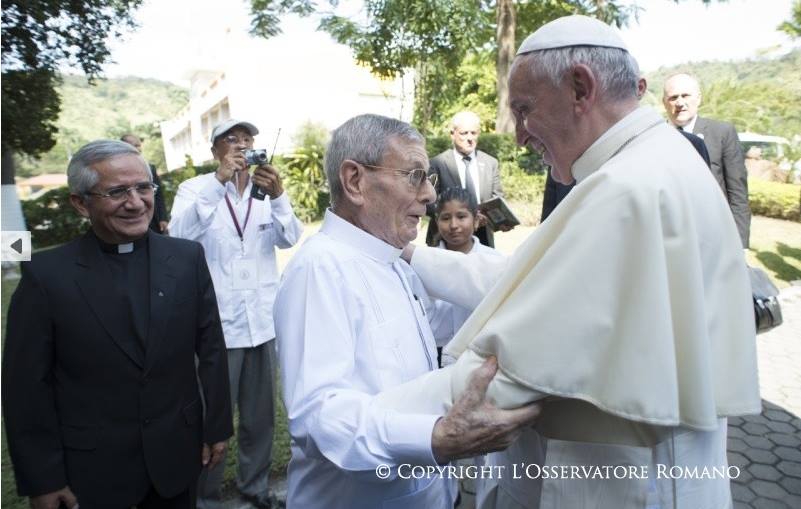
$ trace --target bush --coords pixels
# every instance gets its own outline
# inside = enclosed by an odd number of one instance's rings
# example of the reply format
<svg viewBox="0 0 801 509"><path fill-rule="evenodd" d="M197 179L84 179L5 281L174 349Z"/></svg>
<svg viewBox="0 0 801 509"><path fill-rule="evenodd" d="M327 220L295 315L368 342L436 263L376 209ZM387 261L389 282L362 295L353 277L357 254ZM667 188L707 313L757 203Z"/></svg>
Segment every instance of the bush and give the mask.
<svg viewBox="0 0 801 509"><path fill-rule="evenodd" d="M480 135L478 146L480 150L496 158L501 163L515 163L527 173L543 173L545 169L539 154L531 152L530 149L518 147L514 135L510 134L485 133ZM427 151L430 159L452 147L452 142L449 136L427 137Z"/></svg>
<svg viewBox="0 0 801 509"><path fill-rule="evenodd" d="M324 150L322 146L314 144L297 148L294 153L283 156L276 163L282 174L284 186L292 202L295 213L302 222L309 222L321 219L330 202L330 196L323 167Z"/></svg>
<svg viewBox="0 0 801 509"><path fill-rule="evenodd" d="M752 214L774 218L801 222L801 185L772 182L755 179L748 179L749 191L749 202Z"/></svg>
<svg viewBox="0 0 801 509"><path fill-rule="evenodd" d="M23 211L28 228L31 232L32 246L35 249L61 244L69 241L83 234L89 228L89 221L78 214L69 203L69 190L67 186L51 190L34 200L26 200L21 202Z"/></svg>

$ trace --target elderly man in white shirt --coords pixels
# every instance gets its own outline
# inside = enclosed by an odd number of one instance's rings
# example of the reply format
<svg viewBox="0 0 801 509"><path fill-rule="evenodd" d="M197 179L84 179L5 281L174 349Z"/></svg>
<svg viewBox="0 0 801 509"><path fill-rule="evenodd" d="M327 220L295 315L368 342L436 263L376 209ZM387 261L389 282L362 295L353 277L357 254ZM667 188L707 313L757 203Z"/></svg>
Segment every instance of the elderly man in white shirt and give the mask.
<svg viewBox="0 0 801 509"><path fill-rule="evenodd" d="M268 476L271 463L274 422L275 337L272 311L278 280L275 249L292 247L302 235L302 224L295 215L276 168L268 164L259 165L251 178L244 152L252 148L258 129L251 123L230 119L216 126L211 133L212 153L219 162L216 172L198 176L181 183L174 201L169 228L171 235L198 241L203 245L216 293L227 348L232 405L239 407L238 445L239 449L237 485L241 495L257 507L269 507ZM198 506L202 509L221 508L221 486L225 461L219 467L202 473L198 487ZM252 191L254 184L264 190L269 199L257 199Z"/></svg>
<svg viewBox="0 0 801 509"><path fill-rule="evenodd" d="M638 66L615 29L586 16L570 16L547 23L523 42L510 72L510 107L515 115L517 141L541 152L556 182L578 185L506 263L424 247L413 249L412 266L433 296L476 309L445 350L459 360L449 368L386 391L375 400L386 412L441 412L466 388L467 373L489 356L497 356L499 371L487 394L506 409L531 401L545 401L535 428L503 452L490 455L488 461L498 467L535 466L519 477L504 476L477 497L480 509L563 508L668 509L682 507L717 509L732 507L729 478L738 472L728 468L726 453L727 417L760 412L760 402L755 353L755 328L749 280L737 230L722 192L693 148L651 108L638 106Z"/></svg>
<svg viewBox="0 0 801 509"><path fill-rule="evenodd" d="M427 176L428 161L423 137L407 123L373 114L354 117L334 131L326 153L325 165L333 206L327 211L321 230L304 244L283 273L274 311L284 396L292 441L292 457L288 469L288 506L308 509L453 508L454 496L448 476L411 476L411 465L437 466L454 459L504 447L539 413L536 405L503 412L484 400L484 390L495 372L494 359L481 366L471 378L471 387L446 415L428 412L408 415L385 411L372 403L376 394L436 369L435 344L426 314L432 307L424 289L399 253L416 236L418 223L435 195Z"/></svg>

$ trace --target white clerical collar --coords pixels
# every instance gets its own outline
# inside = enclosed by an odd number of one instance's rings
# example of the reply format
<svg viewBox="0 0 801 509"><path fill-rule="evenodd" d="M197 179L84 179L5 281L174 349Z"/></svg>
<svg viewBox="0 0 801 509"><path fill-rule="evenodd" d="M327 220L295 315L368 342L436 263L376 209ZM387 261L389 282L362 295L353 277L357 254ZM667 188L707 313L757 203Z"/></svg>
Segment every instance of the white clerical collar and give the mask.
<svg viewBox="0 0 801 509"><path fill-rule="evenodd" d="M324 218L320 231L334 239L343 243L355 249L380 262L390 264L396 261L400 256L402 249L397 248L389 244L336 215L331 209L327 209Z"/></svg>
<svg viewBox="0 0 801 509"><path fill-rule="evenodd" d="M663 118L653 108L642 105L621 119L600 136L574 163L572 167L572 174L577 184L597 170L628 142L634 137L656 122L663 123Z"/></svg>

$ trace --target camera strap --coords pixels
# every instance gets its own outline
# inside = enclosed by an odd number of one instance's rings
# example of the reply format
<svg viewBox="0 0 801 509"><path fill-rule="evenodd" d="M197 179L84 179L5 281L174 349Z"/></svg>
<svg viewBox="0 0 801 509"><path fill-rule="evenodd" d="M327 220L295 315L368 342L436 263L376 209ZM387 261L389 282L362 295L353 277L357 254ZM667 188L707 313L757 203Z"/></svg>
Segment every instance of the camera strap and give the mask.
<svg viewBox="0 0 801 509"><path fill-rule="evenodd" d="M239 236L241 242L244 243L244 231L248 223L252 205L252 198L248 197L248 205L246 214L243 225L241 227L237 218L235 211L226 191L225 197L226 203L230 214Z"/></svg>

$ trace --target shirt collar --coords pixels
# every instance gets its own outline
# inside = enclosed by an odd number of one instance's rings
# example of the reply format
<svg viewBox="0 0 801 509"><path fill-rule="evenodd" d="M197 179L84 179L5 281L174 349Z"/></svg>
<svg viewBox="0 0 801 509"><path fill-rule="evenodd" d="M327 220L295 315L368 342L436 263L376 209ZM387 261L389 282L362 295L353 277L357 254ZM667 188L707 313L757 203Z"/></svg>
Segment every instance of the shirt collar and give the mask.
<svg viewBox="0 0 801 509"><path fill-rule="evenodd" d="M320 231L330 237L351 247L380 262L390 264L399 259L402 250L389 244L336 215L331 209L327 209L324 218Z"/></svg>
<svg viewBox="0 0 801 509"><path fill-rule="evenodd" d="M616 123L600 136L574 163L572 167L572 175L578 184L597 170L605 163L626 143L634 136L646 129L655 122L660 122L663 118L652 107L642 106L631 112Z"/></svg>
<svg viewBox="0 0 801 509"><path fill-rule="evenodd" d="M139 249L146 248L147 246L148 235L146 233L144 236L129 243L111 244L105 242L95 235L94 235L101 249L104 253L117 254L127 254L135 251Z"/></svg>
<svg viewBox="0 0 801 509"><path fill-rule="evenodd" d="M237 202L240 200L244 200L250 197L250 192L252 185L252 176L249 176L247 185L244 189L241 198L239 195L233 178L227 181L225 185L226 192L231 195L232 198L236 198Z"/></svg>
<svg viewBox="0 0 801 509"><path fill-rule="evenodd" d="M454 156L456 160L462 162L464 157L467 157L461 153L455 148L451 149L453 150ZM466 156L471 158L471 162L472 161L476 160L476 152L475 150Z"/></svg>
<svg viewBox="0 0 801 509"><path fill-rule="evenodd" d="M478 245L480 242L478 238L474 235L472 236L473 242L471 249L467 254L474 253L475 253L479 250ZM444 240L440 240L438 246L439 248L448 250Z"/></svg>
<svg viewBox="0 0 801 509"><path fill-rule="evenodd" d="M696 114L687 124L679 128L688 133L693 133L696 122L698 118Z"/></svg>

